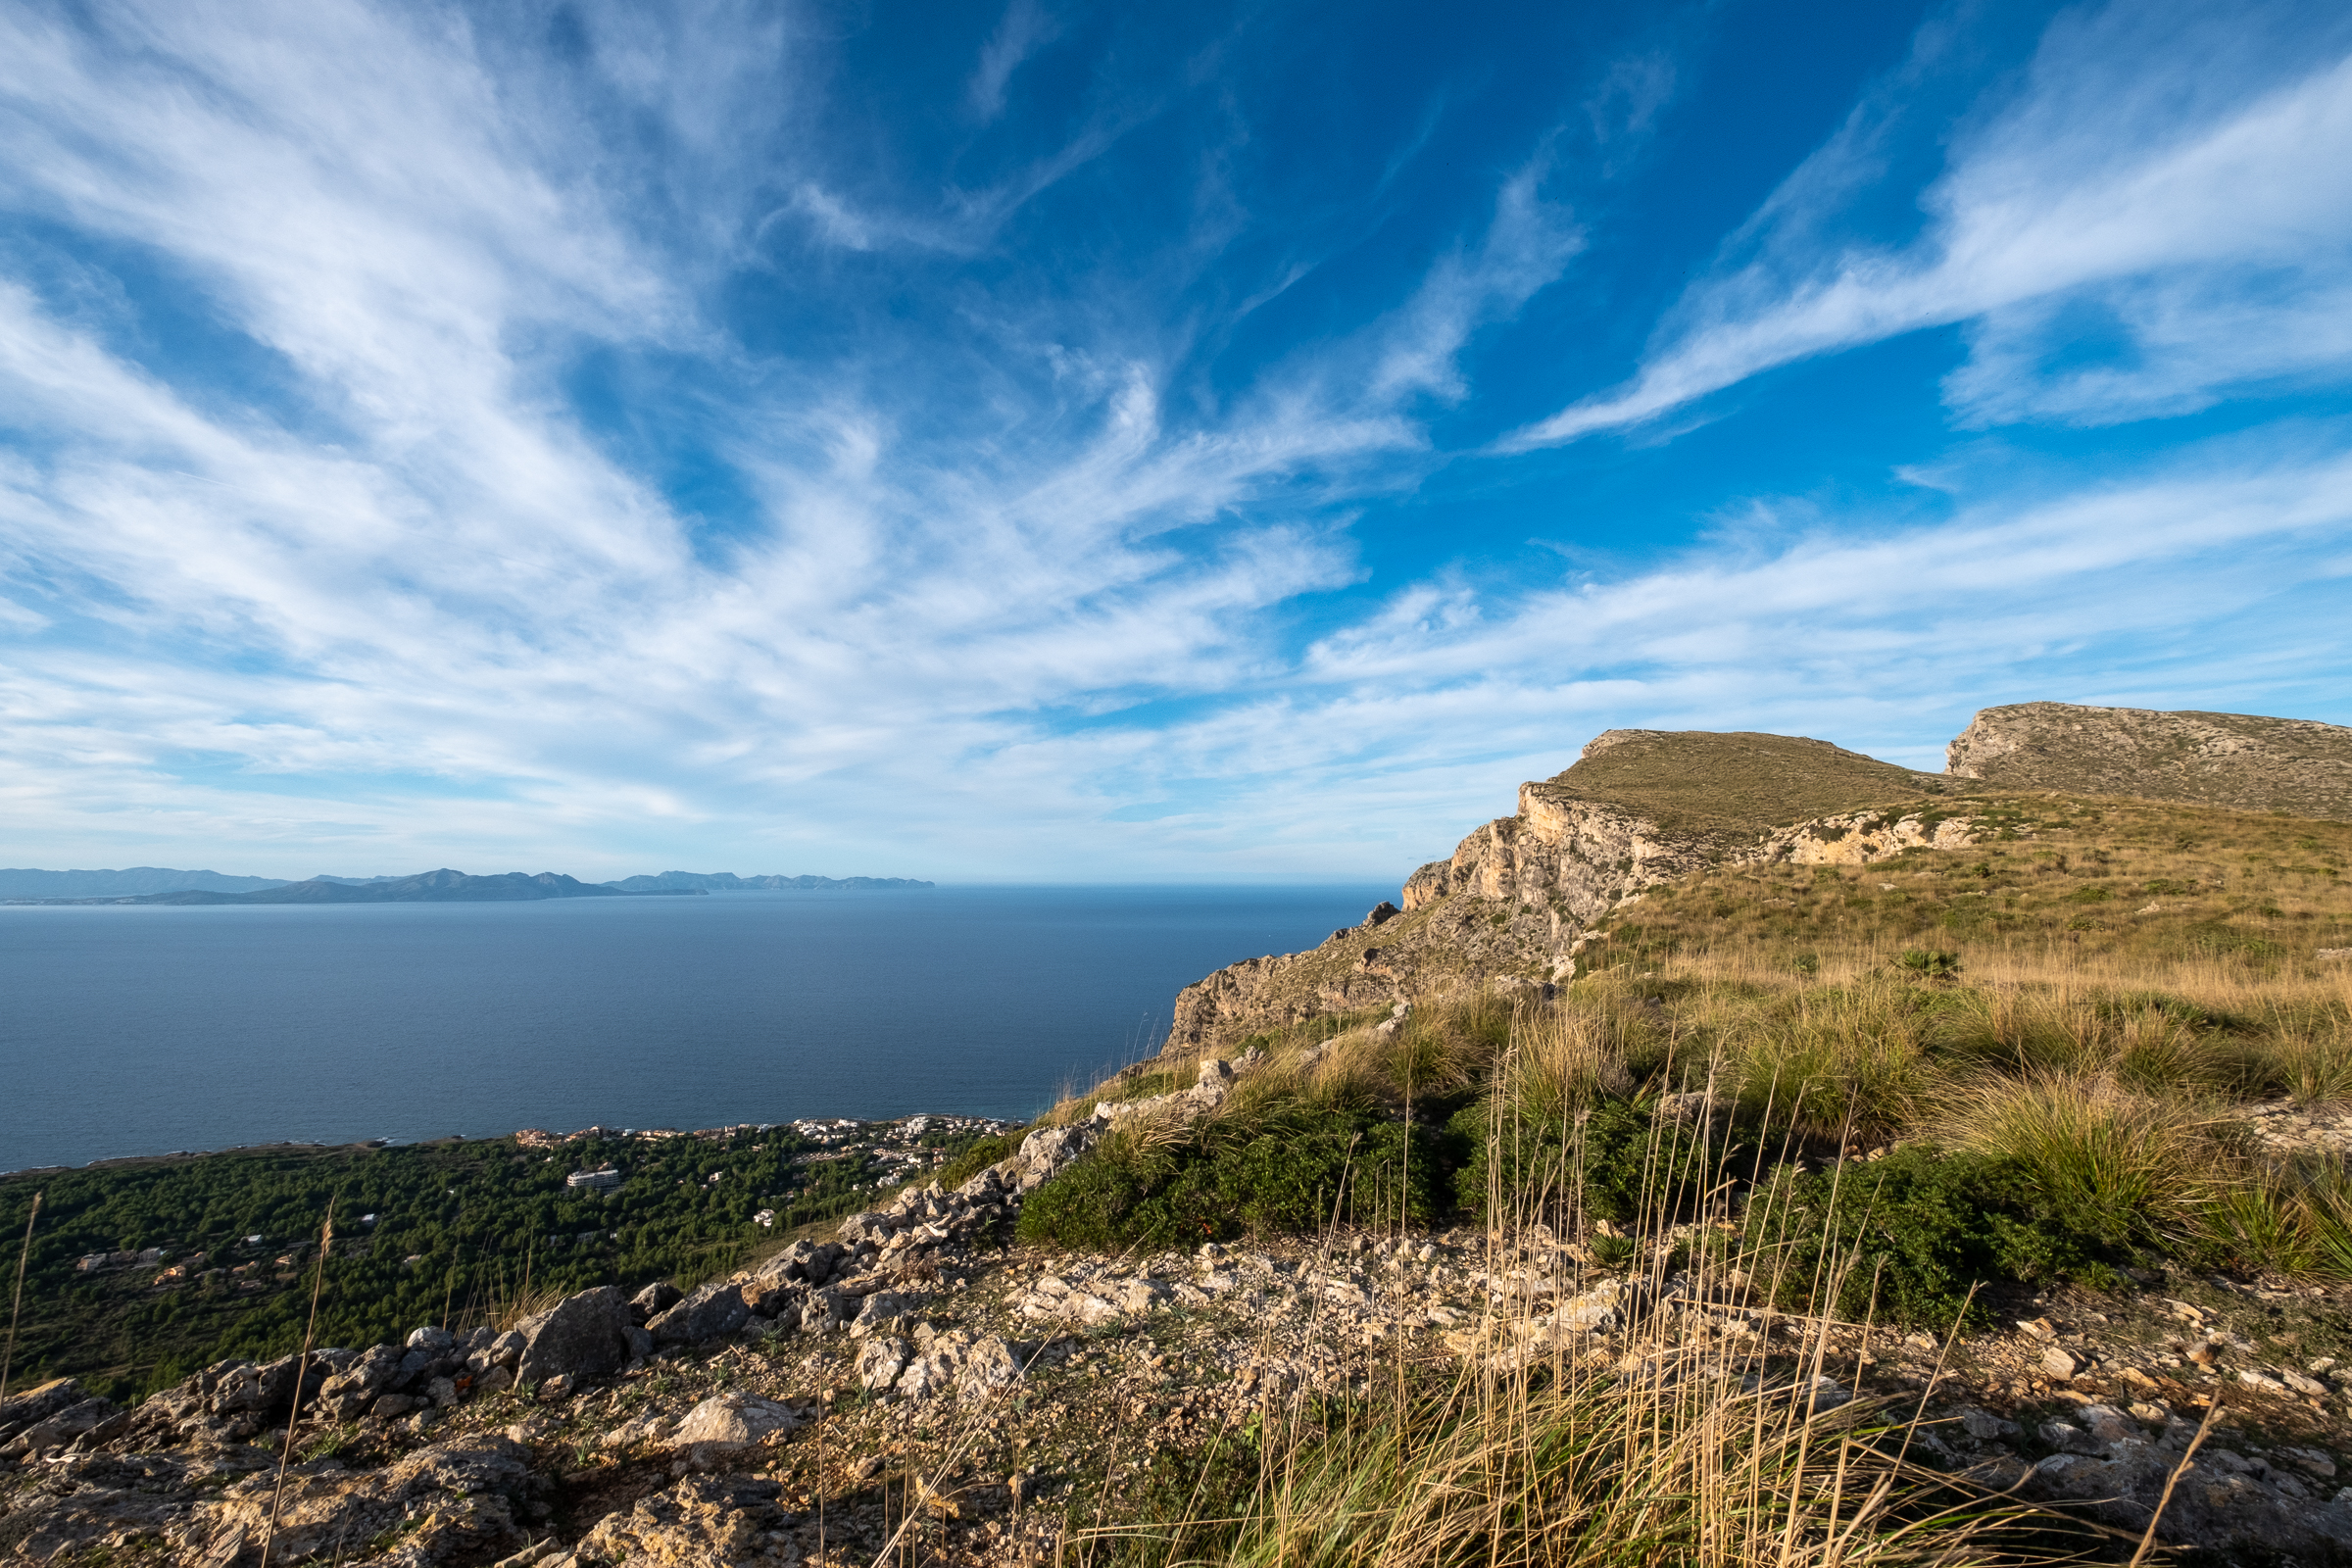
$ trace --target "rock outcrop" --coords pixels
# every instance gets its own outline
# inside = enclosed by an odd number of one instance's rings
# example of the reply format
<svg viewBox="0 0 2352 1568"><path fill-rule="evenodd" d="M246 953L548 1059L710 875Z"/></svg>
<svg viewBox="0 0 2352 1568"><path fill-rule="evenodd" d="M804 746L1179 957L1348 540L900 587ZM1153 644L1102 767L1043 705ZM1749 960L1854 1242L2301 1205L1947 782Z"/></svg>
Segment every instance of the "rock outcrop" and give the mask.
<svg viewBox="0 0 2352 1568"><path fill-rule="evenodd" d="M2134 796L2340 820L2352 818L2352 728L2312 721L2204 711L2165 711L2035 702L1983 710L1946 749L1949 774L2012 789Z"/></svg>
<svg viewBox="0 0 2352 1568"><path fill-rule="evenodd" d="M1179 993L1165 1055L1180 1057L1236 1047L1251 1035L1321 1014L1355 1012L1499 979L1541 986L1572 974L1576 943L1588 926L1627 898L1714 864L1749 860L1861 863L1924 843L1947 847L1969 841L1967 820L1944 804L1952 783L1802 737L1620 730L1594 738L1576 764L1552 779L1521 785L1515 814L1486 824L1463 839L1449 858L1423 865L1405 881L1397 906L1386 904L1309 952L1249 959L1220 970Z"/></svg>
<svg viewBox="0 0 2352 1568"><path fill-rule="evenodd" d="M1405 880L1397 906L1386 904L1310 951L1239 961L1179 992L1164 1055L1180 1058L1236 1046L1255 1034L1324 1014L1357 1012L1497 978L1544 984L1569 976L1585 927L1631 896L1711 866L1778 860L1821 864L1866 864L1916 847L1956 848L1974 841L1969 802L2008 790L2122 795L2352 819L2352 729L2313 721L2032 703L1984 710L1948 748L1945 774L1919 773L1814 739L1764 734L1614 730L1594 738L1566 772L1520 786L1516 812L1482 826Z"/></svg>
<svg viewBox="0 0 2352 1568"><path fill-rule="evenodd" d="M1198 1447L1277 1399L1360 1397L1366 1375L1393 1366L1396 1343L1501 1377L1573 1363L1602 1381L1709 1377L1821 1416L1856 1400L1936 1401L1913 1455L1973 1489L2075 1505L2136 1535L2178 1470L2201 1404L2226 1395L2238 1425L2215 1433L2174 1493L2162 1535L2228 1554L2259 1546L2320 1559L2352 1545L2352 1494L2334 1487L2345 1446L2328 1432L2352 1384L2328 1355L2337 1303L2183 1274L2140 1277L2144 1291L1966 1330L1965 1342L1784 1314L1742 1279L1678 1272L1669 1236L1648 1261L1614 1269L1540 1224L1500 1234L1353 1235L1110 1258L999 1246L1030 1177L1045 1179L1128 1118L1200 1115L1254 1064L1205 1063L1193 1088L1030 1136L1021 1152L958 1187L908 1189L824 1242L801 1240L740 1275L691 1293L587 1291L537 1320L539 1336L418 1329L400 1344L318 1352L281 1504L275 1473L300 1363L224 1362L123 1411L64 1381L0 1401L0 1429L18 1462L0 1474L0 1561L161 1560L251 1568L276 1517L270 1561L373 1568L619 1568L640 1563L876 1561L912 1515L934 1531L925 1560L996 1566L1053 1556L1055 1509L1023 1511L1044 1485L1030 1438L1056 1430L1091 1455ZM605 1376L570 1368L527 1388L495 1378L528 1348L608 1348L603 1332L642 1316L706 1326L733 1319L733 1301L753 1310L732 1333L678 1345ZM965 1444L1009 1438L998 1469L957 1471ZM300 1457L340 1429L346 1457ZM918 1468L909 1451L940 1433L937 1457Z"/></svg>

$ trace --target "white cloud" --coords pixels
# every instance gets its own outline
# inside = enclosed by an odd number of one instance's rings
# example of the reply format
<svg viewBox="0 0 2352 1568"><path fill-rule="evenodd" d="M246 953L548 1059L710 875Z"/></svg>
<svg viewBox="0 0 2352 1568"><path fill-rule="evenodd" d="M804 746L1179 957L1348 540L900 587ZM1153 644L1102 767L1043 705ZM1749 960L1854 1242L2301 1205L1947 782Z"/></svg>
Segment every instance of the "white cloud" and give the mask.
<svg viewBox="0 0 2352 1568"><path fill-rule="evenodd" d="M1541 197L1545 166L1539 161L1515 172L1500 184L1489 228L1477 252L1446 255L1431 270L1412 301L1381 328L1382 351L1370 384L1375 399L1391 399L1417 391L1456 402L1468 392L1454 361L1476 328L1516 314L1537 292L1556 280L1585 240L1565 211Z"/></svg>
<svg viewBox="0 0 2352 1568"><path fill-rule="evenodd" d="M974 115L983 122L994 120L1004 111L1007 82L1019 66L1058 35L1058 25L1032 0L1013 0L984 47L967 87L967 99Z"/></svg>
<svg viewBox="0 0 2352 1568"><path fill-rule="evenodd" d="M1690 291L1630 385L1577 403L1504 440L1503 451L1527 450L1648 420L1775 367L1932 326L1975 321L1975 358L1950 385L1962 415L1980 420L2042 416L2094 421L2175 410L2230 385L2345 365L2340 303L2352 288L2352 57L2334 55L2282 80L2279 62L2231 71L2128 5L2055 24L2019 100L1956 141L1945 174L1921 197L1929 221L1918 240L1896 249L1829 240L1835 213L1883 171L1889 108L1870 104L1758 214L1730 254L1755 253ZM2070 304L2105 311L2140 366L2087 373L2047 366L2041 332Z"/></svg>
<svg viewBox="0 0 2352 1568"><path fill-rule="evenodd" d="M12 760L0 804L22 861L202 860L234 871L402 870L436 863L622 874L696 854L710 868L1053 876L1388 872L1431 853L1608 721L1776 724L1920 745L1919 717L2034 667L2044 649L2168 633L2185 662L2230 635L2243 668L2341 667L2341 638L2279 581L2281 543L2343 530L2344 468L2277 442L2050 499L1952 476L1956 522L1843 516L1596 582L1442 571L1367 609L1329 608L1364 570L1336 514L1435 466L1416 409L1464 395L1468 347L1564 274L1586 238L1530 165L1500 181L1485 230L1440 257L1392 308L1199 407L1170 389L1182 335L1109 285L1057 311L1005 296L973 303L974 337L924 360L746 361L705 312L711 235L751 232L757 181L727 182L689 244L610 162L582 93L616 93L676 132L688 167L730 157L721 117L667 90L679 60L711 53L685 25L593 12L585 85L494 74L483 41L440 15L323 3L239 29L195 7L121 13L102 41L25 6L0 17L0 201L162 261L180 306L288 366L282 386L228 385L122 337L109 314L0 279L0 417L17 436L0 469L0 741ZM560 380L578 347L689 361L713 377L708 426L747 492L742 515L706 529L587 431ZM791 162L763 175L841 248L918 249L924 238ZM974 225L1099 148L1116 129L1088 133L974 206ZM2143 669L2146 693L2205 693L2180 664ZM2132 329L2154 342L2168 306L2148 294Z"/></svg>

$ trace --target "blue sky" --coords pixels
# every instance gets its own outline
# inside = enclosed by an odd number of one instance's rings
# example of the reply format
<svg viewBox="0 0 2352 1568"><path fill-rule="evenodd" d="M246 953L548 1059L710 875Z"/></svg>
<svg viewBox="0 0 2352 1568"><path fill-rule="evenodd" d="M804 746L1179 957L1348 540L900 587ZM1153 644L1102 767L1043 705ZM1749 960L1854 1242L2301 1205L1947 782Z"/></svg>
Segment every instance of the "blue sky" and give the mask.
<svg viewBox="0 0 2352 1568"><path fill-rule="evenodd" d="M61 4L0 10L0 859L33 865L202 864L237 872L693 868L1000 880L1401 878L1613 725L1803 732L1923 766L1980 706L2039 699L2352 718L2352 14L2338 5L1138 6Z"/></svg>

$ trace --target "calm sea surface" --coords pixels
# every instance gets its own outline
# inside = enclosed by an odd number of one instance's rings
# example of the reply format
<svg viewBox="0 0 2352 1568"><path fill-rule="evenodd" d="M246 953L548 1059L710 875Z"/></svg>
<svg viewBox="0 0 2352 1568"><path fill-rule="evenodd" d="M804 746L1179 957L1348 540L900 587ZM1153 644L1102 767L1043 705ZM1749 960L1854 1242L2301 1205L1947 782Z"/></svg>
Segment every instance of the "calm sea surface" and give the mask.
<svg viewBox="0 0 2352 1568"><path fill-rule="evenodd" d="M1363 888L970 888L851 893L770 892L515 904L205 907L0 907L0 1170L270 1141L499 1135L525 1126L704 1126L822 1116L891 1117L924 1110L1026 1118L1062 1089L1157 1048L1177 988L1240 958L1310 947L1395 890Z"/></svg>

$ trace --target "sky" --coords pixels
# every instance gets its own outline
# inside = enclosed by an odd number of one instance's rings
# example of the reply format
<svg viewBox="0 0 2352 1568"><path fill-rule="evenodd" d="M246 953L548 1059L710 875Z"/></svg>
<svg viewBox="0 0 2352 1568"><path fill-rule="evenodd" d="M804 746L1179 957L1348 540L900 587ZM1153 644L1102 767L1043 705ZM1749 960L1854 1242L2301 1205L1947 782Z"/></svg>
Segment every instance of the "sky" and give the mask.
<svg viewBox="0 0 2352 1568"><path fill-rule="evenodd" d="M2341 4L494 4L18 2L0 9L0 861L53 867L165 864L281 876L558 869L592 879L671 868L997 881L1402 880L1611 726L1803 733L1926 768L1977 709L2032 699L2352 720L2352 20Z"/></svg>

